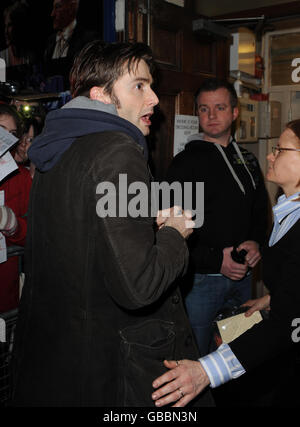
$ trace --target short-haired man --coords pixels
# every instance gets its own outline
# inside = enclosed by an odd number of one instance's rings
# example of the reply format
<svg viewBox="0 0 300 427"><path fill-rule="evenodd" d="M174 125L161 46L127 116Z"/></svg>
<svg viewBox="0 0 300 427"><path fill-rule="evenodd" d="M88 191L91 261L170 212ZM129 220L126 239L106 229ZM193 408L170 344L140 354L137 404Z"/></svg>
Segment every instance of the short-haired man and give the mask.
<svg viewBox="0 0 300 427"><path fill-rule="evenodd" d="M186 269L188 254L185 239L191 232L186 222L187 216L160 217L156 224L149 214L136 216L131 214L129 207L135 203L134 186L141 183L148 194L150 187L145 137L149 132L152 115L158 99L151 87L152 83L153 60L150 48L146 45L124 43L106 44L96 41L86 46L75 60L70 76L73 99L61 109L51 112L47 117L44 131L33 143L28 154L37 167L30 205L26 279L22 300L16 344L14 401L15 405L72 406L151 406L152 382L159 372L163 372L163 358L195 357L197 349L175 280ZM211 396L204 393L195 405L211 405ZM184 394L178 389L178 400ZM127 185L119 180L126 179Z"/></svg>
<svg viewBox="0 0 300 427"><path fill-rule="evenodd" d="M254 267L261 258L259 246L266 240L268 200L263 178L257 161L253 154L239 147L231 136L232 123L239 116L237 96L233 86L225 80L209 79L204 82L197 92L195 97L198 116L202 133L190 137L184 151L175 157L168 171L167 181L192 182L204 182L204 223L202 227L195 230L189 241L191 264L192 287L186 297L186 307L202 356L208 353L212 334L212 323L218 311L223 308L231 309L244 303L251 298L251 276L248 269ZM243 248L247 253L244 263L240 264L232 259L231 253L235 247L240 252Z"/></svg>

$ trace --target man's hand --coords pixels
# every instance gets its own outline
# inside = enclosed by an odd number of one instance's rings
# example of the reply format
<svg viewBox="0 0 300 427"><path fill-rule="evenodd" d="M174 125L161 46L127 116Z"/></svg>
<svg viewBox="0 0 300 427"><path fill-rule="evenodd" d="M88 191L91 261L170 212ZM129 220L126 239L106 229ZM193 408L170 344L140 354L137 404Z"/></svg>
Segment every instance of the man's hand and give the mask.
<svg viewBox="0 0 300 427"><path fill-rule="evenodd" d="M253 268L258 263L261 258L261 256L258 243L254 241L249 240L244 242L238 246L237 251L244 249L248 252L245 258L248 264L248 266Z"/></svg>
<svg viewBox="0 0 300 427"><path fill-rule="evenodd" d="M233 247L223 248L223 260L220 272L225 276L231 279L232 280L241 280L245 275L247 273L248 265L247 263L243 264L236 263L231 257L231 253L233 249Z"/></svg>
<svg viewBox="0 0 300 427"><path fill-rule="evenodd" d="M189 210L184 211L178 206L171 207L173 208L163 210L158 212L156 221L159 229L163 226L167 226L175 228L185 239L193 232L193 228L195 225L194 221L192 221L192 214Z"/></svg>
<svg viewBox="0 0 300 427"><path fill-rule="evenodd" d="M182 407L186 405L200 393L204 388L210 384L208 376L199 361L184 360L176 361L168 361L164 360L164 365L171 370L154 380L152 386L158 390L153 392L152 397L157 407L160 407L173 402L177 402L173 407Z"/></svg>
<svg viewBox="0 0 300 427"><path fill-rule="evenodd" d="M270 295L268 294L264 296L253 300L249 300L240 307L251 307L245 312L245 316L248 317L252 315L255 311L265 310L269 311L270 309Z"/></svg>

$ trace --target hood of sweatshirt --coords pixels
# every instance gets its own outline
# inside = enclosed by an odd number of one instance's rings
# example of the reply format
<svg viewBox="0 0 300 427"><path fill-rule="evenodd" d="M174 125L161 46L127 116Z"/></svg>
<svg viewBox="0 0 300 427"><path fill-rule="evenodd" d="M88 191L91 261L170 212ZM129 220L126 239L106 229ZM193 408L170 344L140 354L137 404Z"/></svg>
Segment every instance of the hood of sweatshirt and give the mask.
<svg viewBox="0 0 300 427"><path fill-rule="evenodd" d="M198 133L189 136L185 145L185 150L188 151L196 149L199 150L203 151L208 151L215 150L215 144L211 142L206 141L205 142L203 133Z"/></svg>
<svg viewBox="0 0 300 427"><path fill-rule="evenodd" d="M106 104L82 96L75 98L61 108L48 113L42 133L36 137L28 151L28 155L30 159L35 165L38 170L45 172L51 169L59 160L62 155L78 137L99 132L110 131L117 131L126 133L134 139L143 149L144 156L148 159L148 153L147 144L144 136L138 128L128 121L118 116L115 106L112 104Z"/></svg>
<svg viewBox="0 0 300 427"><path fill-rule="evenodd" d="M199 133L191 135L187 138L187 142L184 149L189 150L195 148L206 151L209 150L215 150L215 146L219 144L213 142L207 141L204 138L204 133ZM231 144L234 140L231 136L230 138L230 142L227 147L223 147L223 150L232 149L232 145Z"/></svg>
<svg viewBox="0 0 300 427"><path fill-rule="evenodd" d="M204 140L204 134L202 133L196 133L198 134L193 134L188 137L187 142L190 142L196 140Z"/></svg>

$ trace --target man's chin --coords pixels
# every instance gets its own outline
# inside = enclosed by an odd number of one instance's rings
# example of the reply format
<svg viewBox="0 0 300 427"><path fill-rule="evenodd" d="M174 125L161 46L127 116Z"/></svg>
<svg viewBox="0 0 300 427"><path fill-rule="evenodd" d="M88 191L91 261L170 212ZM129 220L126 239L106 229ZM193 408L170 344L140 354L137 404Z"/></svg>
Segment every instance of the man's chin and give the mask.
<svg viewBox="0 0 300 427"><path fill-rule="evenodd" d="M149 135L150 132L150 128L148 127L139 127L140 130L143 134L145 136Z"/></svg>
<svg viewBox="0 0 300 427"><path fill-rule="evenodd" d="M228 135L229 137L230 133L228 130L224 130L226 131L222 131L218 132L219 131L213 132L205 132L207 131L203 132L206 133L204 134L211 138L218 139Z"/></svg>

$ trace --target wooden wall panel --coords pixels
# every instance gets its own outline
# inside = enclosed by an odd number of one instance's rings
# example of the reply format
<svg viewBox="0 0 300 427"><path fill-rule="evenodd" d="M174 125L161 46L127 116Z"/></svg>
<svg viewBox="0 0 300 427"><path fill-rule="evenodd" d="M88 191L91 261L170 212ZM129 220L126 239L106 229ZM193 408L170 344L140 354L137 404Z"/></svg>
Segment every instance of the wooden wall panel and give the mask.
<svg viewBox="0 0 300 427"><path fill-rule="evenodd" d="M156 107L156 111L153 117L152 122L151 135L149 138L149 147L151 154L150 165L151 171L155 178L159 180L163 180L168 166L173 156L173 142L170 136L174 134L174 118L176 113L177 95L175 94L162 94L160 97L160 101L159 106Z"/></svg>
<svg viewBox="0 0 300 427"><path fill-rule="evenodd" d="M155 56L157 63L167 68L176 70L181 71L181 59L182 37L182 32L177 30L173 31L162 28L158 28L152 31L151 38L151 47Z"/></svg>
<svg viewBox="0 0 300 427"><path fill-rule="evenodd" d="M217 76L225 79L229 72L229 42L225 39L218 39L193 33L192 28L192 20L200 17L193 13L192 7L182 8L161 0L128 0L129 26L130 40L148 42L152 49L158 65L158 75L155 90L160 99L160 103L153 118L153 123L149 139L151 154L152 169L156 179L163 179L173 156L174 122L175 114L194 115L194 94L205 78Z"/></svg>
<svg viewBox="0 0 300 427"><path fill-rule="evenodd" d="M177 99L178 109L178 114L182 114L187 115L195 114L194 91L192 92L187 91L183 91L178 95Z"/></svg>

